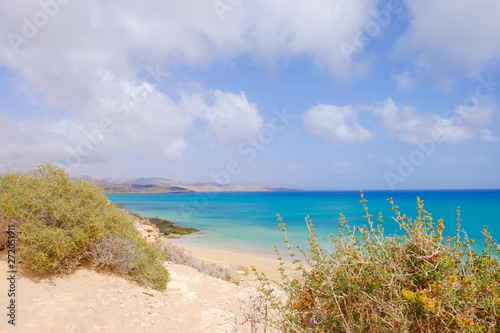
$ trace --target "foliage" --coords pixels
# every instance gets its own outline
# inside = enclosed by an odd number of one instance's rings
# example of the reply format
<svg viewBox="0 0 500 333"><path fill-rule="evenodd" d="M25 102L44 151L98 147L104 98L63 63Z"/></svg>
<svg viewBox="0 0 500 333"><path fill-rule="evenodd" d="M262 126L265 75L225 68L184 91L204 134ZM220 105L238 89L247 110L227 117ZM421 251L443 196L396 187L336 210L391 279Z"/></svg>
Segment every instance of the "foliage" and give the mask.
<svg viewBox="0 0 500 333"><path fill-rule="evenodd" d="M173 236L188 235L199 231L198 229L187 227L183 227L175 225L174 224L173 222L166 220L158 218L149 218L150 223L156 226L159 230L159 232L163 234L171 237Z"/></svg>
<svg viewBox="0 0 500 333"><path fill-rule="evenodd" d="M283 261L280 257L282 281L272 281L259 272L262 289L268 296L273 308L279 313L279 318L274 324L286 332L487 332L499 331L500 283L499 247L484 228L486 249L480 254L475 252L467 235L460 225L460 212L458 208L458 225L455 237L443 237L444 222L440 219L435 223L432 215L425 210L423 201L417 198L417 217L412 219L402 214L389 198L397 222L403 231L403 235L384 236L381 213L375 228L361 191L361 197L368 225L353 227L340 215L340 231L338 237L332 237L333 248L329 254L317 243L314 227L310 219L306 218L310 234L310 255L299 249L306 259L306 264L297 259L297 253L288 242L286 231L282 218L278 216L297 273L294 277L286 274ZM286 299L281 299L273 295L271 286L275 283L286 292Z"/></svg>
<svg viewBox="0 0 500 333"><path fill-rule="evenodd" d="M17 237L18 259L23 266L37 274L63 272L70 272L87 259L99 267L107 267L116 272L124 274L139 282L151 285L159 289L164 289L168 280L168 273L162 264L164 258L158 247L147 243L139 237L133 226L133 219L110 203L100 187L94 184L80 180L73 180L61 169L48 164L36 166L32 172L8 172L0 177L0 229L2 233L0 240L0 248L6 247L6 238L4 232L8 225L15 225Z"/></svg>
<svg viewBox="0 0 500 333"><path fill-rule="evenodd" d="M91 245L88 250L86 256L97 268L108 267L118 272L125 273L133 269L135 257L135 246L133 243L114 234L110 233L106 237L102 238L97 242Z"/></svg>
<svg viewBox="0 0 500 333"><path fill-rule="evenodd" d="M214 262L210 262L199 259L194 256L188 251L172 243L164 240L161 244L161 248L170 261L176 264L184 265L192 267L198 271L206 275L217 278L227 281L231 281L231 276L235 273L227 265Z"/></svg>

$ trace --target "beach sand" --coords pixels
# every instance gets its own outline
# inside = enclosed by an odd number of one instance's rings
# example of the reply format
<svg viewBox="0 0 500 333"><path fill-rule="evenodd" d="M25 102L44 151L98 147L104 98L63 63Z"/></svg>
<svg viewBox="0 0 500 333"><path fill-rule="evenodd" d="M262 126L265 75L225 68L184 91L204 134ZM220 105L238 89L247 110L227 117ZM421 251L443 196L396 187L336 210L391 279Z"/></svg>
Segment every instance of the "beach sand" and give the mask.
<svg viewBox="0 0 500 333"><path fill-rule="evenodd" d="M251 273L243 276L243 282L238 285L207 276L190 267L166 262L165 264L171 274L171 279L166 290L162 292L155 291L114 275L94 271L90 269L82 268L70 275L32 279L18 273L16 283L16 326L8 325L5 306L0 324L0 332L122 332L126 331L143 332L233 332L230 318L241 318L240 304L256 292L255 276ZM280 277L277 273L278 261L274 259L220 250L181 245L199 259L234 265L248 266L253 265L271 277ZM0 253L0 271L3 272L0 281L0 302L5 305L9 300L6 294L8 290L6 252ZM250 332L250 327L244 325L238 328L239 332Z"/></svg>
<svg viewBox="0 0 500 333"><path fill-rule="evenodd" d="M169 239L170 242L186 250L198 258L204 260L229 265L237 269L238 266L242 266L249 270L249 275L243 277L243 282L250 282L255 281L255 274L252 273L250 267L255 266L258 271L265 273L270 279L280 279L281 277L278 270L279 266L279 261L275 258L271 258L250 254L240 253L212 248L199 247L184 243L183 239ZM291 263L285 263L286 267L291 267ZM250 285L254 285L251 282Z"/></svg>

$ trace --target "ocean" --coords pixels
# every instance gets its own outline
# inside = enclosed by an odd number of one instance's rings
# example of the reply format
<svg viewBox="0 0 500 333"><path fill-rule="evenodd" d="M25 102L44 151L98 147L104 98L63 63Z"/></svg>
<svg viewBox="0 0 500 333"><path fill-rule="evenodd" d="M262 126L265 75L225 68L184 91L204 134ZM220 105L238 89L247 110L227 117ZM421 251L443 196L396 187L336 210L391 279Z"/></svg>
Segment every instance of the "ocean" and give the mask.
<svg viewBox="0 0 500 333"><path fill-rule="evenodd" d="M108 195L111 202L124 204L126 208L138 213L144 217L157 217L172 221L180 226L193 227L201 231L185 237L181 240L184 244L202 247L215 248L238 252L274 257L274 245L283 253L286 247L281 229L276 218L278 213L282 216L292 245L308 249L308 231L305 221L306 216L310 217L316 229L319 242L326 248L333 246L329 234L338 234L339 216L342 212L351 225L360 226L367 223L358 191L301 191L297 192L226 192L155 194L120 194ZM414 191L365 191L364 196L370 213L377 219L378 213L382 211L385 234L403 233L392 217L395 216L387 199L392 197L402 213L412 218L418 215L416 199L418 195L424 202L424 208L431 213L436 223L439 218L444 219L445 229L443 234L453 236L456 229L457 207L461 210L461 225L471 239L475 240L475 247L479 250L483 248L484 238L482 234L483 226L487 226L494 239L500 238L500 190L416 190Z"/></svg>

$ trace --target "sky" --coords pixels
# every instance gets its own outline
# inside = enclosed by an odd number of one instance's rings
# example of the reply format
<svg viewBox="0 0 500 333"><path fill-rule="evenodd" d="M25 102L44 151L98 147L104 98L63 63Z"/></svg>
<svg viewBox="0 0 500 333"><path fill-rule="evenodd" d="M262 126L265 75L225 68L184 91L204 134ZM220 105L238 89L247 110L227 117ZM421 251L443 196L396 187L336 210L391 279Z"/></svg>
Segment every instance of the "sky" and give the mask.
<svg viewBox="0 0 500 333"><path fill-rule="evenodd" d="M403 1L349 0L219 0L147 1L0 0L0 170L26 169L45 161L61 167L74 176L89 175L98 178L150 177L241 184L339 190L360 189L475 189L500 188L500 113L497 100L500 95L500 2L496 0L409 0Z"/></svg>

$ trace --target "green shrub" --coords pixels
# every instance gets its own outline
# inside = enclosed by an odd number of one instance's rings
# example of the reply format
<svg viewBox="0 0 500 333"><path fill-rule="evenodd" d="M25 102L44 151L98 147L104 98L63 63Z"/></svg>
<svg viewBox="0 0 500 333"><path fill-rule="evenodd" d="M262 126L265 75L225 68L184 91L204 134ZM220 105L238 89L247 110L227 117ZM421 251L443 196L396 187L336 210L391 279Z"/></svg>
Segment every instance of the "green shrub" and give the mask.
<svg viewBox="0 0 500 333"><path fill-rule="evenodd" d="M72 180L62 169L43 163L30 172L10 172L0 176L0 228L2 232L0 238L0 249L6 246L6 233L8 225L15 225L17 235L18 259L22 266L38 274L45 273L69 272L76 268L86 258L99 267L107 267L118 273L125 274L138 282L148 284L160 289L164 289L168 280L168 273L162 265L164 258L157 246L149 244L139 237L133 225L133 218L127 215L110 203L100 187L94 184L80 180Z"/></svg>
<svg viewBox="0 0 500 333"><path fill-rule="evenodd" d="M423 202L417 197L418 215L414 220L402 214L389 198L396 220L403 231L403 235L384 236L381 213L376 228L366 207L366 201L360 192L368 225L352 228L341 214L339 237L332 237L334 248L327 252L316 242L315 231L310 219L306 218L310 232L310 255L301 250L308 264L302 264L293 248L288 244L298 274L289 277L281 267L282 281L272 281L259 272L259 278L262 283L262 291L268 295L271 304L278 317L274 324L286 332L491 332L500 330L500 267L498 258L499 248L485 228L486 248L478 255L471 246L471 242L460 226L460 210L458 209L458 227L453 238L442 236L444 225L442 219L435 223L430 213L424 210ZM277 284L286 292L286 299L278 299L271 290L272 282ZM285 225L278 216L281 225L286 236Z"/></svg>

